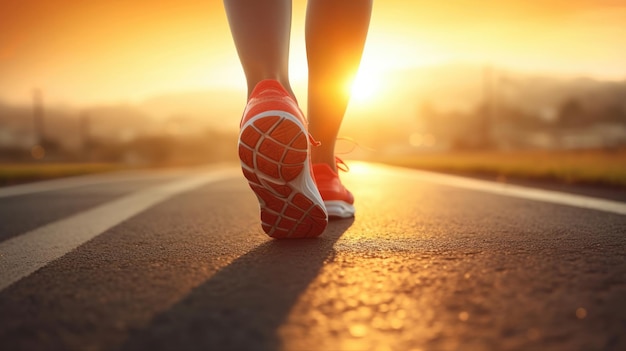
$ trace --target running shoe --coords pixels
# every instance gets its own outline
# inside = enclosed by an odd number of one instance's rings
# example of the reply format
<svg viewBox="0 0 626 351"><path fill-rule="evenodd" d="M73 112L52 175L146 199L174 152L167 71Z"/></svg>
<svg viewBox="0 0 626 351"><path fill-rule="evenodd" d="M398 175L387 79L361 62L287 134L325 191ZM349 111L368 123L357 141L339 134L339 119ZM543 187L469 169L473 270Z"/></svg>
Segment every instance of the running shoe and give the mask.
<svg viewBox="0 0 626 351"><path fill-rule="evenodd" d="M318 189L324 201L325 207L330 218L349 218L355 216L354 198L351 192L347 190L340 180L338 173L333 170L328 164L323 163L313 164L313 172ZM343 164L343 161L338 160L338 163Z"/></svg>
<svg viewBox="0 0 626 351"><path fill-rule="evenodd" d="M254 88L242 118L238 144L238 151L243 173L257 197L260 205L260 214L263 230L270 236L276 238L293 238L314 237L320 235L327 226L328 218L324 203L313 178L309 155L312 139L307 131L307 123L295 101L277 80L263 80Z"/></svg>

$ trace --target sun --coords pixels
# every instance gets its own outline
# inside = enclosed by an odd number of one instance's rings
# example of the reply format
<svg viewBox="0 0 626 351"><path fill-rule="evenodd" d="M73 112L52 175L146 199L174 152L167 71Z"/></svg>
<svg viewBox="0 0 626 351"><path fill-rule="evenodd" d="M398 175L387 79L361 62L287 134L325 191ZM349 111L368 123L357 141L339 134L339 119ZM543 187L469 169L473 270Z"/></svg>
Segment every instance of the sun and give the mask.
<svg viewBox="0 0 626 351"><path fill-rule="evenodd" d="M371 71L365 70L360 70L356 77L352 83L349 88L351 93L351 100L358 102L362 102L360 103L371 101L376 95L379 90L380 84L380 79L378 79L377 75Z"/></svg>

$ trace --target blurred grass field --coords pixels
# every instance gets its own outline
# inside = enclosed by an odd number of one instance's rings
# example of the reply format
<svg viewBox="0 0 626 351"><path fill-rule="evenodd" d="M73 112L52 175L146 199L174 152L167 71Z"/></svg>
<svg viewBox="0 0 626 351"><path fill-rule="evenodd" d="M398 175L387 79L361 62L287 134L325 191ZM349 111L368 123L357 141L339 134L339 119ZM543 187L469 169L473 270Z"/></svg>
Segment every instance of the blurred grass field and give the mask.
<svg viewBox="0 0 626 351"><path fill-rule="evenodd" d="M626 189L626 148L616 150L554 151L495 152L481 151L427 154L397 157L390 157L376 161L398 166L464 175L485 176L503 181L510 179L551 181L563 184L572 184L606 186Z"/></svg>
<svg viewBox="0 0 626 351"><path fill-rule="evenodd" d="M499 181L514 180L537 180L565 184L595 185L626 189L626 148L615 150L557 151L526 151L507 152L483 151L419 154L408 156L389 157L371 160L378 162L404 167L472 176L489 177ZM36 181L65 177L107 172L129 169L127 165L116 163L32 163L16 164L0 164L0 186L4 186Z"/></svg>
<svg viewBox="0 0 626 351"><path fill-rule="evenodd" d="M14 185L29 182L53 179L57 178L82 175L115 171L129 168L122 164L96 163L28 163L22 164L14 163L12 164L0 164L0 186Z"/></svg>

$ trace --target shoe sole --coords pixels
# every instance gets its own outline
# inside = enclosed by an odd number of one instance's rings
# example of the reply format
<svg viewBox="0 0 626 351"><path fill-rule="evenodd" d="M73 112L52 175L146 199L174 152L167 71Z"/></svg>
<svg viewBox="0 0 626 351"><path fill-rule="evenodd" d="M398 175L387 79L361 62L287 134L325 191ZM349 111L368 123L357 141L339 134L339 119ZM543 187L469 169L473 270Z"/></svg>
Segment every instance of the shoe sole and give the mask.
<svg viewBox="0 0 626 351"><path fill-rule="evenodd" d="M329 201L324 201L325 207L328 214L329 218L338 218L342 219L354 217L355 213L355 209L354 206L344 201L338 200L327 200Z"/></svg>
<svg viewBox="0 0 626 351"><path fill-rule="evenodd" d="M243 125L239 136L238 151L243 173L259 201L262 228L270 236L276 238L293 238L314 237L320 235L327 226L328 217L320 194L311 175L308 151L309 147L308 133L300 121L294 116L284 111L267 111L253 117Z"/></svg>

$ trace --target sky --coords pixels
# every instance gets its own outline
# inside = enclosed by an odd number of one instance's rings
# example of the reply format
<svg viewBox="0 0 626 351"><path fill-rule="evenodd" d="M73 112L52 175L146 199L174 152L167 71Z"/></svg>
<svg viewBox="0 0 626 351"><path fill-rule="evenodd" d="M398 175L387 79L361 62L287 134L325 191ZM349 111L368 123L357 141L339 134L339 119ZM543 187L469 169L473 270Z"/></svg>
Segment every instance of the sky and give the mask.
<svg viewBox="0 0 626 351"><path fill-rule="evenodd" d="M0 3L0 101L15 103L30 102L33 88L44 91L47 101L78 106L102 103L135 102L160 94L218 88L244 90L244 81L221 0L7 0ZM450 63L486 64L526 72L620 80L626 80L626 0L450 0L442 1L420 0L379 0L374 2L373 16L359 77L366 79L396 70ZM305 0L294 0L290 70L294 86L306 82L306 64L304 48L304 19L306 4Z"/></svg>

